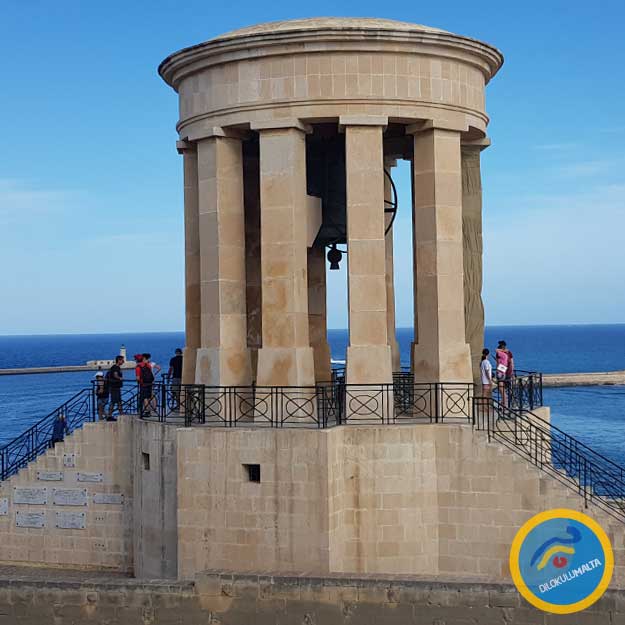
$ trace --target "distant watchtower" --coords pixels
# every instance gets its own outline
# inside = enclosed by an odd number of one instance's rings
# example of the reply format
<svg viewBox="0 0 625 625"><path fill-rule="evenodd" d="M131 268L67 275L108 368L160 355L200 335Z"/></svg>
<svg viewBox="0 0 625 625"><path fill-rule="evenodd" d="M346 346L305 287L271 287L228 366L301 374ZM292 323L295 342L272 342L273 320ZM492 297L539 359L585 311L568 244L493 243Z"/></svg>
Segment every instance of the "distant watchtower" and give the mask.
<svg viewBox="0 0 625 625"><path fill-rule="evenodd" d="M330 252L335 262L348 251L349 329L346 380L353 384L390 382L400 363L395 336L392 229L388 207L393 205L389 172L397 159L409 159L412 169L413 256L414 276L414 339L411 363L416 382L468 382L475 378L483 341L480 151L487 145L484 88L503 62L497 49L475 40L420 25L380 19L319 18L270 23L234 31L171 55L160 66L159 73L180 95L179 150L184 156L186 259L186 344L184 381L216 385L291 385L306 386L330 378L330 361L326 333L325 253Z"/></svg>

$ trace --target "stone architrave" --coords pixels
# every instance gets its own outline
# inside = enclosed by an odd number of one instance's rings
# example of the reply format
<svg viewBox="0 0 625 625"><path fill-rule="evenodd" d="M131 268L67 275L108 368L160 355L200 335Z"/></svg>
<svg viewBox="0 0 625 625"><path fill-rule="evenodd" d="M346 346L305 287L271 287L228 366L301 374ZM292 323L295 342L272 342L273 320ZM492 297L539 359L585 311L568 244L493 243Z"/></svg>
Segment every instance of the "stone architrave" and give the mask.
<svg viewBox="0 0 625 625"><path fill-rule="evenodd" d="M251 384L251 366L247 340L247 319L245 289L245 238L243 192L243 170L241 138L228 136L220 129L214 129L213 136L197 141L198 161L198 196L201 263L201 346L197 351L195 382L211 386L242 386Z"/></svg>
<svg viewBox="0 0 625 625"><path fill-rule="evenodd" d="M183 155L184 201L185 245L185 345L183 352L183 367L182 380L183 384L193 384L195 380L195 371L197 355L197 350L200 345L201 335L200 269L200 250L199 227L197 151L194 144L184 141L178 141L177 146L178 152Z"/></svg>
<svg viewBox="0 0 625 625"><path fill-rule="evenodd" d="M401 367L399 346L397 341L396 334L395 298L394 285L394 259L393 226L385 233L385 253L386 271L385 275L386 285L387 307L387 329L388 341L391 349L392 365L393 371L400 371ZM388 175L384 175L384 190L385 206L387 209L393 198L391 180ZM391 174L392 169L396 164L395 159L385 159L384 163L386 171ZM387 229L393 217L391 213L385 214L385 230Z"/></svg>
<svg viewBox="0 0 625 625"><path fill-rule="evenodd" d="M309 339L307 268L307 216L305 127L296 120L274 123L253 124L251 128L259 131L260 137L261 256L262 289L262 346L258 353L257 385L262 386L309 386L314 384L314 358Z"/></svg>
<svg viewBox="0 0 625 625"><path fill-rule="evenodd" d="M314 352L315 382L327 382L331 380L331 353L327 338L326 276L326 262L325 249L321 247L310 247L308 251L308 289L309 323L310 341Z"/></svg>
<svg viewBox="0 0 625 625"><path fill-rule="evenodd" d="M348 262L349 342L347 350L346 379L347 384L383 384L392 382L392 370L391 349L388 343L387 331L386 249L385 234L383 151L382 139L386 118L362 116L357 118L341 117L340 124L345 128Z"/></svg>
<svg viewBox="0 0 625 625"><path fill-rule="evenodd" d="M481 352L484 346L484 307L482 297L483 274L482 267L483 244L482 229L482 192L480 162L480 152L490 144L488 138L461 145L462 167L462 221L463 243L464 281L465 324L466 341L470 347L474 383L480 387L481 383L480 374Z"/></svg>
<svg viewBox="0 0 625 625"><path fill-rule="evenodd" d="M415 286L415 335L417 339L412 348L412 368L416 382L469 382L473 380L470 352L465 333L463 267L461 154L460 147L460 129L449 127L434 127L431 123L409 128L408 132L414 134L413 178L414 210L413 215L414 224Z"/></svg>

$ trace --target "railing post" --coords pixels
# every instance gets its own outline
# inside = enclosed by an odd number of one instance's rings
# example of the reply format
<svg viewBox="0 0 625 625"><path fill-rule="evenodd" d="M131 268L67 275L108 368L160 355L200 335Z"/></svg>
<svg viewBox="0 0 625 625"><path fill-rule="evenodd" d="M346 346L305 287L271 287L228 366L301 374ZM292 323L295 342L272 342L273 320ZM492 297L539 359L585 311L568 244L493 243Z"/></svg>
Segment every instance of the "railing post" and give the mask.
<svg viewBox="0 0 625 625"><path fill-rule="evenodd" d="M529 377L529 402L530 410L534 410L534 375L532 372Z"/></svg>

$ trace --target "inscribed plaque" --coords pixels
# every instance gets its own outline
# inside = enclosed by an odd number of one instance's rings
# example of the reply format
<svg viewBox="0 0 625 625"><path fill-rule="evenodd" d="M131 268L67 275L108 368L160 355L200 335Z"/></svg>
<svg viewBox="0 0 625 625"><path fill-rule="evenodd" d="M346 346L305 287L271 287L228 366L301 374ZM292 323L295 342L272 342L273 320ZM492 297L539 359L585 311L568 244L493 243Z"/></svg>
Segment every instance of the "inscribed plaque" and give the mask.
<svg viewBox="0 0 625 625"><path fill-rule="evenodd" d="M93 504L123 504L124 500L124 495L120 493L93 493Z"/></svg>
<svg viewBox="0 0 625 625"><path fill-rule="evenodd" d="M63 454L63 466L67 468L74 468L75 466L75 454L73 453L65 453L67 454Z"/></svg>
<svg viewBox="0 0 625 625"><path fill-rule="evenodd" d="M7 516L8 514L8 498L0 498L0 516Z"/></svg>
<svg viewBox="0 0 625 625"><path fill-rule="evenodd" d="M44 505L47 503L47 488L42 488L14 487L13 502L15 504Z"/></svg>
<svg viewBox="0 0 625 625"><path fill-rule="evenodd" d="M77 475L77 482L103 482L103 473L92 473L79 472Z"/></svg>
<svg viewBox="0 0 625 625"><path fill-rule="evenodd" d="M16 526L20 527L41 528L46 526L45 512L30 512L16 511Z"/></svg>
<svg viewBox="0 0 625 625"><path fill-rule="evenodd" d="M86 523L86 514L83 512L56 512L56 527L64 529L85 529Z"/></svg>
<svg viewBox="0 0 625 625"><path fill-rule="evenodd" d="M37 480L42 481L63 481L63 472L57 471L37 471Z"/></svg>
<svg viewBox="0 0 625 625"><path fill-rule="evenodd" d="M87 489L53 489L53 505L80 506L87 506Z"/></svg>

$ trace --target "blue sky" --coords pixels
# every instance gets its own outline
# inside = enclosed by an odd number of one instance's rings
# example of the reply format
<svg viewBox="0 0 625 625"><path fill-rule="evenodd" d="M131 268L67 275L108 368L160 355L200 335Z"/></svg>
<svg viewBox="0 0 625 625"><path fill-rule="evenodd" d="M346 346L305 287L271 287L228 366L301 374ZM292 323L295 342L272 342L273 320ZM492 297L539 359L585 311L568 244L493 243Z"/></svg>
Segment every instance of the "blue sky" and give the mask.
<svg viewBox="0 0 625 625"><path fill-rule="evenodd" d="M486 92L493 146L483 153L485 244L485 298L488 324L605 323L625 321L625 114L625 41L622 30L625 2L526 1L522 3L447 1L432 3L329 2L320 0L311 5L288 2L223 4L193 1L88 3L80 1L5 0L0 7L0 50L3 62L0 116L0 334L180 330L184 316L181 158L175 153L177 97L155 73L159 62L171 52L235 28L263 21L320 15L375 16L422 23L478 38L501 48L507 61ZM397 324L411 326L410 229L408 171L403 165L396 176L400 191L400 211L396 227ZM332 327L345 327L344 276L331 276L329 322Z"/></svg>

